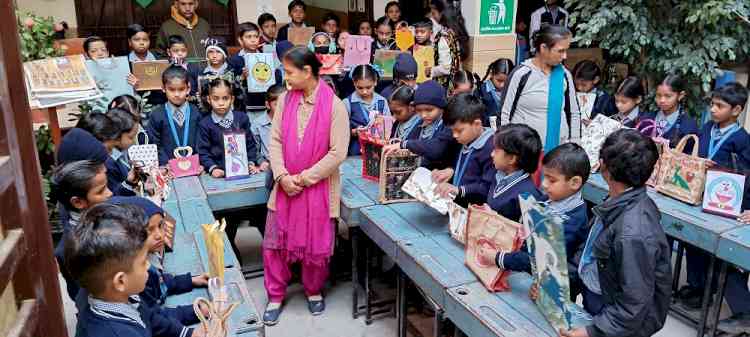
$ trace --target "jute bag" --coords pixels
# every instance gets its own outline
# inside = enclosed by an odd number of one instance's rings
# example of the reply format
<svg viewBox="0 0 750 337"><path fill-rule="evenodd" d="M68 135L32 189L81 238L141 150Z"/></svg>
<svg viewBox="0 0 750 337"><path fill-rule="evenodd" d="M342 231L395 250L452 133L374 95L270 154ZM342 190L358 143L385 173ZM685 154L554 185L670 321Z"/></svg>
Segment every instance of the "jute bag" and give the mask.
<svg viewBox="0 0 750 337"><path fill-rule="evenodd" d="M412 153L408 150L402 149L389 154L382 156L380 165L379 186L379 202L382 204L411 201L417 200L406 193L400 189L408 179L413 171L419 166L419 156Z"/></svg>
<svg viewBox="0 0 750 337"><path fill-rule="evenodd" d="M223 218L220 224L218 220L212 224L203 224L202 226L209 262L209 277L213 278L215 277L223 282L224 276L224 242L223 237L226 226L226 222Z"/></svg>
<svg viewBox="0 0 750 337"><path fill-rule="evenodd" d="M210 301L204 298L200 297L195 299L193 306L195 312L200 321L201 327L205 333L205 337L227 337L230 326L229 328L229 318L231 314L237 307L239 303L231 303L226 309L222 309L220 304L216 301ZM203 304L209 308L209 318L207 319L202 315L200 308L200 304Z"/></svg>
<svg viewBox="0 0 750 337"><path fill-rule="evenodd" d="M640 121L635 127L640 133L652 138L656 145L659 156L659 158L656 163L650 177L646 183L646 185L655 188L657 183L659 180L660 169L662 165L662 154L665 150L669 150L669 141L663 138L658 136L658 129L654 120L650 119L646 119Z"/></svg>
<svg viewBox="0 0 750 337"><path fill-rule="evenodd" d="M522 244L522 240L519 236L521 224L510 220L485 207L474 205L469 207L466 234L466 253L465 262L469 269L476 274L482 284L490 291L502 291L510 289L507 279L511 272L497 268L495 259L485 259L483 252L487 250L494 251L514 252L519 250Z"/></svg>
<svg viewBox="0 0 750 337"><path fill-rule="evenodd" d="M695 205L701 204L704 191L707 169L709 160L698 157L698 137L695 135L688 135L682 138L674 150L664 150L661 156L661 166L656 188L658 192L690 204ZM691 155L683 153L684 148L690 139L694 140L695 144Z"/></svg>

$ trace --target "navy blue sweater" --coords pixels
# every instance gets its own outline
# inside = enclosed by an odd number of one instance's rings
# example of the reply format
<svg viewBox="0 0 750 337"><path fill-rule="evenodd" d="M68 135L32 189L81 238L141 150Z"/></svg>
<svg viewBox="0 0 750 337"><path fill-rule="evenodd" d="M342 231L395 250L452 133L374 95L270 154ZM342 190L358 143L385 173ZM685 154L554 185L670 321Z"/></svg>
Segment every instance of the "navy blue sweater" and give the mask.
<svg viewBox="0 0 750 337"><path fill-rule="evenodd" d="M422 139L418 138L413 140L406 140L401 143L401 147L407 149L416 154L422 157L422 166L430 170L437 169L444 169L453 166L457 157L461 147L454 138L450 129L441 123L430 139Z"/></svg>
<svg viewBox="0 0 750 337"><path fill-rule="evenodd" d="M466 159L467 154L465 152L461 157L462 162L455 165L455 174L458 174L459 169L459 165L465 165L465 171L458 185L459 192L454 202L466 208L468 204L482 204L486 202L489 188L495 180L496 171L494 165L491 155L494 148L494 136L490 136L480 148L473 151L470 156ZM464 164L465 160L469 161Z"/></svg>
<svg viewBox="0 0 750 337"><path fill-rule="evenodd" d="M662 137L670 141L670 147L674 148L684 136L692 134L698 135L699 131L698 126L695 120L687 115L682 113L677 119L673 127L669 131L662 135ZM641 120L647 119L656 120L657 112L650 112L643 114ZM689 141L684 150L685 153L690 153L694 144Z"/></svg>
<svg viewBox="0 0 750 337"><path fill-rule="evenodd" d="M159 165L163 166L167 164L169 160L174 158L173 152L178 146L176 141L173 136L165 107L165 105L159 105L151 114L147 131L151 143L157 145L159 154ZM188 138L187 145L192 147L195 151L198 126L199 121L201 117L201 111L194 105L190 103L190 118L184 122L183 128L175 123L175 126L180 142L184 142L183 137L184 127L188 127Z"/></svg>
<svg viewBox="0 0 750 337"><path fill-rule="evenodd" d="M489 117L494 116L499 116L502 106L493 98L493 94L487 87L487 81L491 81L489 79L484 82L480 82L478 90L479 94L485 106L485 113L483 116L483 124L486 126L490 126L490 121ZM495 84L490 83L491 86Z"/></svg>
<svg viewBox="0 0 750 337"><path fill-rule="evenodd" d="M712 158L708 158L709 152L709 148L711 137L711 131L716 123L708 122L701 129L699 135L700 143L698 152L700 157L710 159L717 163L719 166L734 170L742 171L750 169L750 135L742 128L732 134L725 140ZM736 163L732 157L736 157Z"/></svg>
<svg viewBox="0 0 750 337"><path fill-rule="evenodd" d="M176 276L166 273L161 273L153 266L148 269L148 277L145 289L139 295L142 304L152 307L162 306L167 296L180 294L190 292L193 288L191 274L177 275ZM185 325L191 325L199 322L192 305L182 305L174 308L162 308L162 311L165 316L170 317ZM161 283L164 285L166 292L162 292Z"/></svg>
<svg viewBox="0 0 750 337"><path fill-rule="evenodd" d="M107 185L110 190L116 196L136 196L135 191L131 188L124 186L129 170L123 163L116 161L109 156L105 162L105 166L107 170Z"/></svg>
<svg viewBox="0 0 750 337"><path fill-rule="evenodd" d="M240 132L245 134L246 142L246 147L248 162L257 164L257 149L254 137L251 132L249 119L246 113L236 111L232 111L233 115L233 121L231 129L224 129L215 123L210 114L204 117L199 123L198 132L197 149L201 164L208 173L213 167L225 170L224 140L223 136L225 132Z"/></svg>
<svg viewBox="0 0 750 337"><path fill-rule="evenodd" d="M487 203L494 211L507 218L514 221L520 221L521 215L519 200L519 195L525 193L529 193L537 200L541 200L542 194L535 185L530 177L528 176L515 183L502 189L496 197L495 192L496 192L497 180L493 178L492 183L488 191L487 198Z"/></svg>
<svg viewBox="0 0 750 337"><path fill-rule="evenodd" d="M116 312L111 312L107 311L105 316L101 313L96 313L89 308L81 311L78 315L78 320L76 330L76 337L122 337L126 336L131 337L183 337L192 335L194 329L185 327L173 319L166 316L160 307L150 307L146 305L139 305L138 309L142 320L146 327L145 328L128 318Z"/></svg>
<svg viewBox="0 0 750 337"><path fill-rule="evenodd" d="M616 106L614 98L605 91L600 89L596 89L596 97L592 111L591 116L592 120L596 115L600 114L604 114L605 116L610 117L617 114L618 110Z"/></svg>

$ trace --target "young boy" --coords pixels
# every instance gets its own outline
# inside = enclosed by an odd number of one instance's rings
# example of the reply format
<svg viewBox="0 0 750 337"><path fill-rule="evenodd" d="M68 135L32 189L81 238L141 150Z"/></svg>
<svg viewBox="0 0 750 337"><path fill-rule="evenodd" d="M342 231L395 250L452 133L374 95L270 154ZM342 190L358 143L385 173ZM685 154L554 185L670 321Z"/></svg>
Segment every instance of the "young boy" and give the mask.
<svg viewBox="0 0 750 337"><path fill-rule="evenodd" d="M270 168L269 146L270 142L270 135L273 117L276 112L278 99L285 90L284 86L277 84L268 89L265 98L266 111L264 111L259 114L247 113L250 119L251 131L257 145L258 153L259 171L264 172Z"/></svg>
<svg viewBox="0 0 750 337"><path fill-rule="evenodd" d="M268 13L264 13L259 16L257 24L260 28L262 33L261 38L261 48L264 52L275 53L276 44L277 40L277 23L276 19L272 14Z"/></svg>
<svg viewBox="0 0 750 337"><path fill-rule="evenodd" d="M306 14L306 4L301 0L294 0L289 3L288 8L289 17L293 21L288 24L281 27L278 31L277 41L288 41L288 31L290 27L307 27L310 25L305 22ZM281 58L281 55L278 56Z"/></svg>
<svg viewBox="0 0 750 337"><path fill-rule="evenodd" d="M196 106L187 102L187 97L191 89L188 73L183 67L173 65L166 69L162 75L163 88L168 100L165 104L159 106L151 113L147 131L151 143L157 144L159 152L159 166L165 166L169 160L174 158L174 150L178 147L190 146L195 149L198 124L200 117L200 112Z"/></svg>
<svg viewBox="0 0 750 337"><path fill-rule="evenodd" d="M144 290L147 281L149 264L147 240L148 236L143 212L134 206L119 206L105 203L91 208L84 215L79 226L75 228L65 240L65 263L74 278L89 294L88 301L89 307L79 313L76 333L77 337L136 336L204 336L202 329L190 329L165 316L159 308L140 304L137 294Z"/></svg>
<svg viewBox="0 0 750 337"><path fill-rule="evenodd" d="M398 55L394 64L393 77L393 81L389 82L384 81L380 81L379 87L387 83L383 89L376 88L376 91L380 92L383 97L390 98L393 92L399 87L403 85L407 85L414 89L417 89L416 77L417 79L418 66L413 56L409 53L402 53Z"/></svg>
<svg viewBox="0 0 750 337"><path fill-rule="evenodd" d="M187 66L186 59L188 54L188 50L185 41L182 36L178 35L171 35L168 39L168 44L167 55L169 59L172 64L181 65L187 70Z"/></svg>
<svg viewBox="0 0 750 337"><path fill-rule="evenodd" d="M528 193L534 196L538 201L541 197L541 193L534 184L531 177L537 169L542 148L541 140L537 132L526 125L518 124L507 124L498 128L494 138L494 148L492 154L492 159L496 172L488 191L486 203L493 210L512 221L520 221L521 213L518 196L523 193Z"/></svg>
<svg viewBox="0 0 750 337"><path fill-rule="evenodd" d="M704 125L699 134L699 155L703 158L709 159L717 166L743 173L750 168L750 136L737 122L739 116L744 111L748 96L747 89L738 83L733 82L719 88L712 94L711 115L711 120ZM687 271L687 285L681 288L675 296L691 309L700 309L705 288L709 259L709 255L702 250L687 245L686 249ZM746 193L746 198L750 197Z"/></svg>
<svg viewBox="0 0 750 337"><path fill-rule="evenodd" d="M580 292L580 282L577 272L577 263L575 254L586 241L588 226L587 208L582 196L581 190L589 177L590 165L585 150L575 143L566 143L554 149L544 156L543 163L543 175L542 188L545 193L549 208L556 214L560 215L563 220L562 226L564 231L569 277L571 288L571 299L573 302ZM508 253L500 252L493 257L500 268L515 271L531 272L530 256L523 248L520 252Z"/></svg>
<svg viewBox="0 0 750 337"><path fill-rule="evenodd" d="M494 179L496 173L491 156L494 148L493 137L494 131L490 128L484 128L482 124L482 118L485 108L480 99L473 95L464 93L454 96L448 103L443 120L446 126L450 128L454 137L458 143L463 145L454 167L433 172L433 179L439 184L435 192L445 197L453 196L458 204L465 207L469 204L482 204L486 201L488 189ZM451 183L446 182L452 177Z"/></svg>
<svg viewBox="0 0 750 337"><path fill-rule="evenodd" d="M249 76L249 70L245 63L245 55L251 53L256 53L263 52L261 49L261 29L255 24L251 22L246 22L238 25L238 34L237 41L242 48L237 55L230 58L229 63L234 65L242 70L242 79L241 83L244 93L245 100L244 104L247 112L260 112L265 108L264 103L264 93L248 93L245 79Z"/></svg>
<svg viewBox="0 0 750 337"><path fill-rule="evenodd" d="M425 67L425 76L438 82L447 88L453 73L459 69L453 69L453 58L447 40L444 36L440 37L437 41L432 41L433 31L433 23L429 19L425 19L414 24L415 30L415 44L412 49L415 51L422 46L430 46L434 47L435 59L435 67Z"/></svg>
<svg viewBox="0 0 750 337"><path fill-rule="evenodd" d="M383 152L389 153L399 149L407 149L422 157L422 166L431 169L444 169L452 166L460 148L459 144L455 140L450 129L444 125L442 118L443 112L447 105L445 89L435 81L427 81L420 85L415 94L414 104L416 111L422 118L422 122L419 139L415 140L404 140L397 144L385 145Z"/></svg>
<svg viewBox="0 0 750 337"><path fill-rule="evenodd" d="M652 172L658 157L656 146L651 139L632 129L622 129L607 137L600 152L601 174L609 186L609 198L593 209L595 218L581 255L578 273L583 283L584 307L593 317L593 325L562 332L562 336L622 336L641 337L650 336L661 329L666 319L669 306L672 280L670 260L671 248L660 224L660 214L655 204L648 195L645 184Z"/></svg>
<svg viewBox="0 0 750 337"><path fill-rule="evenodd" d="M339 17L335 14L331 12L324 14L322 21L322 31L328 34L332 39L334 44L337 44L338 37L340 32L340 21Z"/></svg>

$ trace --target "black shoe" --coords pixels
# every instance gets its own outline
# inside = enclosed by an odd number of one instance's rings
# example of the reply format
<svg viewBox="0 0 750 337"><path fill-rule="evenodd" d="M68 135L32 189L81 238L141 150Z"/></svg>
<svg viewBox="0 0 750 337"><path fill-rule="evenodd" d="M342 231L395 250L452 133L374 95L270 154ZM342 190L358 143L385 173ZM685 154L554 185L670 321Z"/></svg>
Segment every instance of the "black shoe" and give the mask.
<svg viewBox="0 0 750 337"><path fill-rule="evenodd" d="M308 299L308 308L310 312L313 316L317 316L322 314L324 312L325 308L325 303L323 299L322 299L318 301L313 301Z"/></svg>
<svg viewBox="0 0 750 337"><path fill-rule="evenodd" d="M682 287L675 293L674 298L679 299L683 299L695 297L701 297L702 295L702 290L698 288L688 285L686 285Z"/></svg>
<svg viewBox="0 0 750 337"><path fill-rule="evenodd" d="M265 311L263 317L263 321L264 325L268 326L272 326L277 324L282 310L280 306L279 308L271 310L267 309Z"/></svg>
<svg viewBox="0 0 750 337"><path fill-rule="evenodd" d="M702 309L702 295L697 295L699 296L695 296L681 299L681 301L686 308L693 310L698 310ZM713 299L709 299L709 307L711 304Z"/></svg>

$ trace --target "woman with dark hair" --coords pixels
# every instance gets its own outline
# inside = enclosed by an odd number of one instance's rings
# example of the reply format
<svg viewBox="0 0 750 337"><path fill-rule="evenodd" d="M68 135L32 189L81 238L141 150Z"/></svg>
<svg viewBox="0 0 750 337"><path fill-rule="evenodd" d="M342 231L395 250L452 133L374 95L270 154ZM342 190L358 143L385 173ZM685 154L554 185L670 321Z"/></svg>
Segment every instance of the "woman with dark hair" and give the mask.
<svg viewBox="0 0 750 337"><path fill-rule="evenodd" d="M468 33L465 26L465 22L460 10L451 5L446 4L444 0L432 0L430 5L431 11L430 15L433 22L433 43L435 46L435 62L436 66L431 69L431 77L447 88L449 92L452 90L451 80L456 73L461 70L462 61L466 58L468 51ZM445 60L450 59L450 63L448 67L438 62L441 58Z"/></svg>
<svg viewBox="0 0 750 337"><path fill-rule="evenodd" d="M545 153L565 142L580 139L581 132L580 110L578 104L572 75L562 64L571 43L572 33L564 26L546 25L537 32L532 40L534 41L536 53L533 58L528 59L511 72L503 94L499 118L502 125L513 123L519 123L528 125L539 133L543 141Z"/></svg>
<svg viewBox="0 0 750 337"><path fill-rule="evenodd" d="M333 89L318 77L321 64L313 53L304 47L295 47L286 53L282 59L286 81L291 90L281 95L278 100L278 112L273 118L269 151L274 184L268 203L268 212L263 247L265 286L269 301L263 317L265 325L275 325L278 321L286 291L287 285L291 277L290 264L300 262L302 271L302 281L311 315L320 315L326 308L321 292L328 276L328 264L332 255L335 219L339 217L339 209L341 189L339 167L346 157L350 134L348 113L342 101L335 96Z"/></svg>

